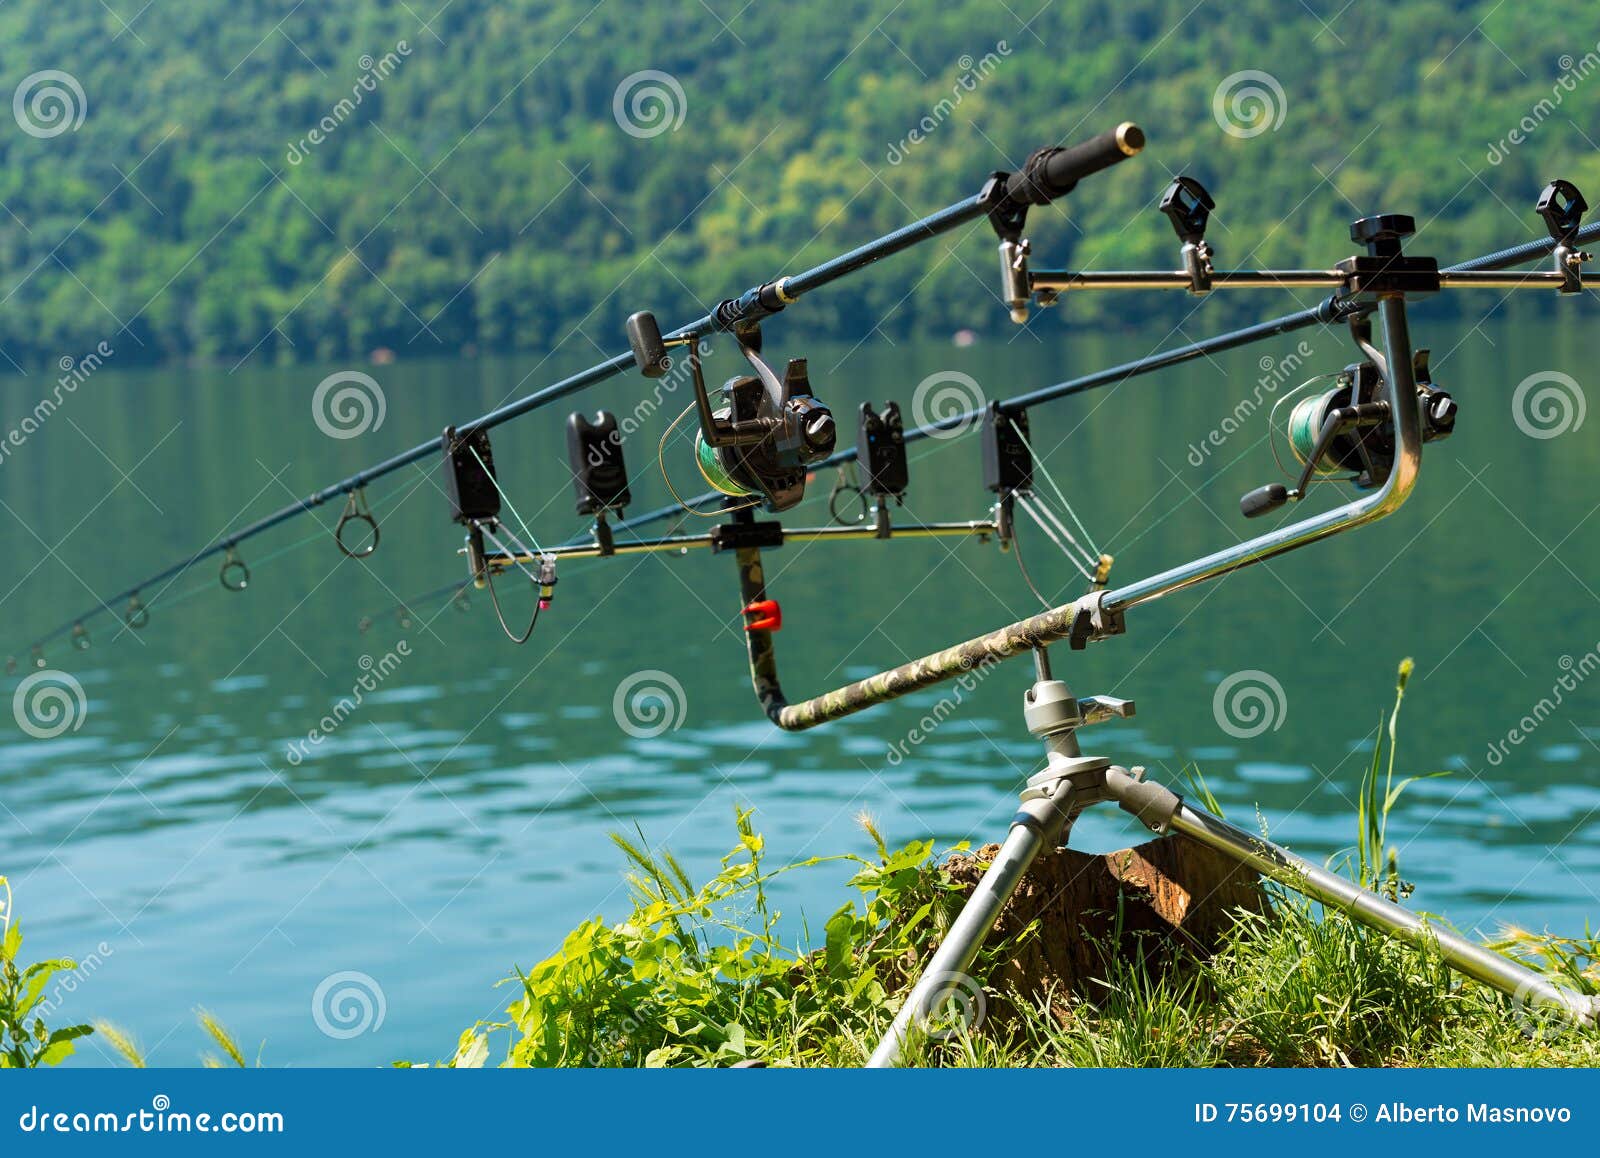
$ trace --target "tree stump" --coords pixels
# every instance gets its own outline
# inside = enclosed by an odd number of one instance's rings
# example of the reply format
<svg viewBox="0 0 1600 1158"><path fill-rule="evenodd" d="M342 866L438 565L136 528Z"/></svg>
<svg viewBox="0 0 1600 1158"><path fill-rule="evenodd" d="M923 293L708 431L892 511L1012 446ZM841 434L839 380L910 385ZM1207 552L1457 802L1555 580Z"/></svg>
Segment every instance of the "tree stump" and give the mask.
<svg viewBox="0 0 1600 1158"><path fill-rule="evenodd" d="M1208 958L1216 952L1240 912L1267 914L1269 904L1259 876L1237 862L1176 834L1103 855L1093 855L1067 848L1040 854L996 922L995 935L1016 941L1008 959L990 974L988 988L1003 994L1013 992L1035 1004L1047 994L1077 993L1092 1000L1104 990L1094 983L1105 976L1109 957L1140 958L1156 973ZM946 864L951 876L969 894L1000 848L990 843L971 855L958 854ZM1031 936L1020 936L1035 921L1038 927Z"/></svg>

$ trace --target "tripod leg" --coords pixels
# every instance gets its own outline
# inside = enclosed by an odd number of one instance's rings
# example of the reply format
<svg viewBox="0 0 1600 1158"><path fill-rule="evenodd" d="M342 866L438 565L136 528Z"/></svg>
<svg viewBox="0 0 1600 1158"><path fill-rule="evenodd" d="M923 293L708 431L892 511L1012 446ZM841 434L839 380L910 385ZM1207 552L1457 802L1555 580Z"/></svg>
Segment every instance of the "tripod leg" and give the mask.
<svg viewBox="0 0 1600 1158"><path fill-rule="evenodd" d="M910 1027L924 1022L959 987L1006 901L1010 898L1049 837L1046 827L1059 831L1065 818L1047 820L1043 825L1025 809L1016 817L997 855L928 964L888 1031L867 1062L868 1069L898 1066Z"/></svg>
<svg viewBox="0 0 1600 1158"><path fill-rule="evenodd" d="M1600 1000L1556 986L1537 972L1450 931L1433 925L1406 909L1263 838L1232 825L1210 813L1189 807L1178 795L1163 787L1136 779L1118 767L1107 771L1106 790L1113 799L1157 833L1176 831L1229 856L1308 897L1338 909L1371 928L1418 948L1436 947L1445 961L1459 972L1534 1005L1549 1006L1569 1012L1580 1024L1593 1025L1600 1021Z"/></svg>

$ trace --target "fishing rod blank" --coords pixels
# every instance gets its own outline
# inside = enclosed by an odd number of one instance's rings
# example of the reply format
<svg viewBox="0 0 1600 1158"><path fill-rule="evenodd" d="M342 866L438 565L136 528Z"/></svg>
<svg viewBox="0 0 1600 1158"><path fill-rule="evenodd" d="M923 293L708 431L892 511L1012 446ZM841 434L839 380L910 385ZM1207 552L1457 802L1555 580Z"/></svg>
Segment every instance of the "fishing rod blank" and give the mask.
<svg viewBox="0 0 1600 1158"><path fill-rule="evenodd" d="M1035 150L1017 172L994 172L978 193L803 272L763 283L719 304L706 315L666 335L670 340L703 337L719 331L733 331L777 314L801 297L895 254L987 216L1000 232L1019 232L1031 206L1047 204L1070 193L1079 181L1139 153L1145 144L1144 133L1130 121L1076 145ZM352 475L222 537L202 549L137 582L36 638L31 647L35 663L42 663L41 646L63 634L80 630L84 622L126 601L126 622L144 621L148 599L142 593L217 555L225 555L225 576L239 575L237 545L337 498L348 496L377 480L442 452L443 439L431 439ZM636 364L632 352L618 355L456 427L463 439L500 425L626 372Z"/></svg>
<svg viewBox="0 0 1600 1158"><path fill-rule="evenodd" d="M1369 305L1334 294L1315 306L1150 355L997 402L1000 411L1015 414L1044 403L1070 397L1315 326L1339 324L1372 309ZM1444 285L1461 288L1515 288L1530 283L1518 278L1514 284L1482 281L1461 275L1503 270L1553 255L1557 249L1600 242L1600 221L1579 228L1564 240L1550 237L1514 245L1440 270ZM669 518L686 507L702 507L723 497L719 493L709 492L688 498L681 504L645 512L614 525L614 531L631 530ZM904 439L911 443L951 429L963 428L983 418L986 407L978 407L905 431ZM843 465L856 457L856 447L843 448L816 465L817 470Z"/></svg>
<svg viewBox="0 0 1600 1158"><path fill-rule="evenodd" d="M780 686L771 632L751 632L747 641L752 682L768 719L788 731L804 730L964 675L973 669L1068 639L1073 650L1124 632L1123 616L1131 608L1380 519L1396 510L1412 492L1420 468L1422 443L1451 434L1456 411L1442 414L1433 404L1442 392L1418 373L1428 366L1412 347L1407 314L1408 298L1478 283L1450 276L1464 267L1441 271L1433 260L1403 253L1403 241L1415 228L1410 217L1383 215L1354 222L1351 239L1367 244L1367 253L1341 262L1352 337L1367 359L1342 374L1349 398L1319 415L1320 429L1314 438L1291 436L1305 468L1294 491L1277 483L1252 491L1241 500L1242 514L1253 518L1304 496L1308 479L1327 459L1352 475L1350 481L1369 494L1337 508L1273 530L1115 590L1100 591L914 661L799 702L790 702ZM1549 228L1559 277L1519 279L1514 288L1553 286L1562 292L1581 289L1582 196L1566 182L1556 182L1546 188L1537 205ZM747 602L768 599L759 546L738 552L741 597ZM1369 314L1379 313L1383 327L1382 352L1375 346ZM1489 258L1497 261L1512 253L1527 261L1538 251L1520 247ZM1290 425L1305 422L1302 415L1290 414Z"/></svg>

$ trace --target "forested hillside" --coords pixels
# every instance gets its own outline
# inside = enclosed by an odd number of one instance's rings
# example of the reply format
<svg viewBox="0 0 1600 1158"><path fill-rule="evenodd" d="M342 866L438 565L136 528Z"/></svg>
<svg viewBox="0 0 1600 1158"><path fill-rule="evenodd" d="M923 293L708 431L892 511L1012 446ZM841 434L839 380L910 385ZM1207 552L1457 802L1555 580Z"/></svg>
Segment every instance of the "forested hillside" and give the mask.
<svg viewBox="0 0 1600 1158"><path fill-rule="evenodd" d="M1041 9L991 0L831 0L817 4L612 0L345 0L332 4L271 0L14 0L0 7L0 73L15 113L0 132L0 349L25 368L111 343L122 359L268 360L354 356L387 346L404 357L471 349L545 349L578 337L615 350L622 316L644 304L677 315L946 205L1035 148L1135 118L1150 135L1146 154L1035 221L1036 251L1053 262L1174 263L1175 240L1152 204L1171 173L1188 170L1210 184L1221 205L1212 236L1222 262L1327 263L1348 251L1347 221L1375 210L1413 213L1426 224L1420 247L1454 258L1534 235L1531 203L1543 180L1566 175L1600 201L1599 14L1591 0L1408 0L1402 5L1333 0L1057 0ZM842 284L808 306L807 325L840 337L1002 329L988 241L969 236L897 257L892 273ZM1117 324L1132 303L1124 297L1072 303L1073 317ZM1220 307L1258 315L1261 299Z"/></svg>

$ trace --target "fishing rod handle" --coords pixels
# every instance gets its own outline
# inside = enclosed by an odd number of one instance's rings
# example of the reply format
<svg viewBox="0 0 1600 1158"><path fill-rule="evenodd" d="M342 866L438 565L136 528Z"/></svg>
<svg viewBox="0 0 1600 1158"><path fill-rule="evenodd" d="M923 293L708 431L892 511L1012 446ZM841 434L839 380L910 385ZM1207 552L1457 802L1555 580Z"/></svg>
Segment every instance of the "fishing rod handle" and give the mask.
<svg viewBox="0 0 1600 1158"><path fill-rule="evenodd" d="M1040 149L1030 156L1021 169L1007 178L1006 193L1009 200L1018 204L1046 204L1070 192L1081 179L1135 156L1145 147L1145 135L1131 120L1076 145Z"/></svg>

